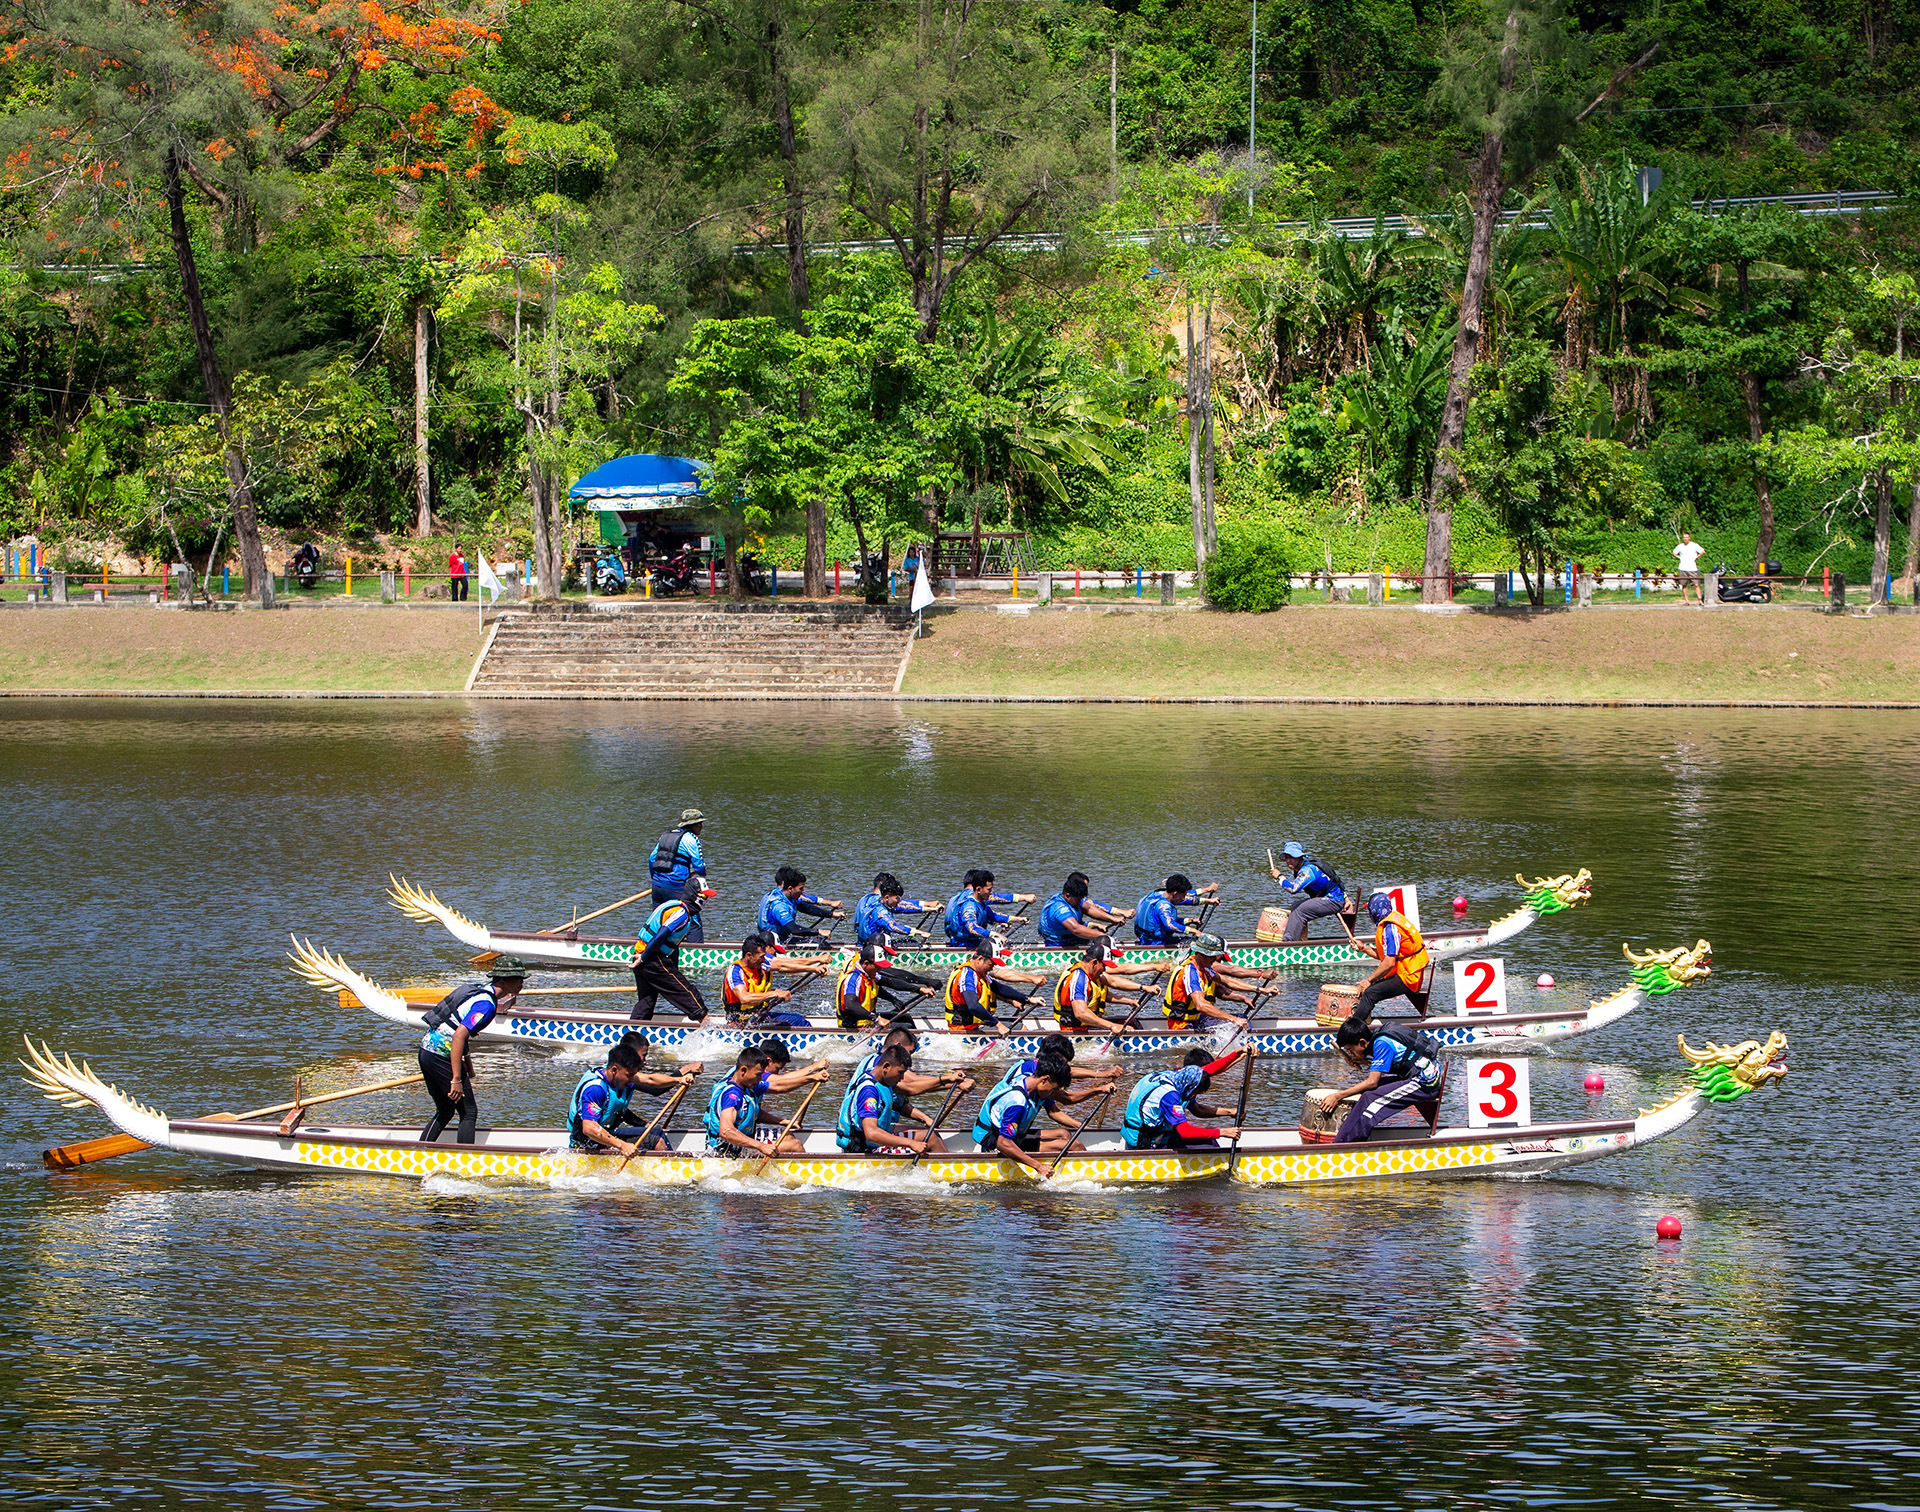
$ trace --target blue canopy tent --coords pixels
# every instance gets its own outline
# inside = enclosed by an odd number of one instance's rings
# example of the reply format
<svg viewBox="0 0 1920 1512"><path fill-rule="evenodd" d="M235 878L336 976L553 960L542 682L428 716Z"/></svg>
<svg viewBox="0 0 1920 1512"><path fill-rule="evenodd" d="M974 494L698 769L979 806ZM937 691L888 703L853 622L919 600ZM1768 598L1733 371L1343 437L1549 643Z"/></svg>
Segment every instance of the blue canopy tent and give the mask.
<svg viewBox="0 0 1920 1512"><path fill-rule="evenodd" d="M704 465L688 458L655 454L637 454L613 459L579 479L570 490L570 498L598 513L600 538L616 543L623 539L633 518L641 513L686 508L695 504L706 489Z"/></svg>

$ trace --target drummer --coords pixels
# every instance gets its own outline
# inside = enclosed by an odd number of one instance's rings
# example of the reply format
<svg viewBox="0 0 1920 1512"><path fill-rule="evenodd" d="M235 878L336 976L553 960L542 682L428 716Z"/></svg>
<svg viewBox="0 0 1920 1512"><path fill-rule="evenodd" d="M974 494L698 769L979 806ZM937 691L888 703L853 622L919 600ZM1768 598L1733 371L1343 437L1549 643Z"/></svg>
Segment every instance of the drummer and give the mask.
<svg viewBox="0 0 1920 1512"><path fill-rule="evenodd" d="M1340 877L1316 858L1307 855L1299 842L1289 841L1282 847L1282 867L1270 867L1270 874L1281 883L1282 892L1302 899L1292 905L1283 934L1284 943L1303 939L1310 924L1314 919L1337 916L1345 910L1347 896Z"/></svg>

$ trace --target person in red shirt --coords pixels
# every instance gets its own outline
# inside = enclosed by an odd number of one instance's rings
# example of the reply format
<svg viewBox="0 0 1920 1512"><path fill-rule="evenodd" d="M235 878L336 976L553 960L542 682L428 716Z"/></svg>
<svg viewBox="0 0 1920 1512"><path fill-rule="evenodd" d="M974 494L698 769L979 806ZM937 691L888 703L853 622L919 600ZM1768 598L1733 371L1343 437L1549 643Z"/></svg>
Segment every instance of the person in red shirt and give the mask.
<svg viewBox="0 0 1920 1512"><path fill-rule="evenodd" d="M455 601L465 601L468 597L468 566L465 558L456 546L448 558L451 598Z"/></svg>

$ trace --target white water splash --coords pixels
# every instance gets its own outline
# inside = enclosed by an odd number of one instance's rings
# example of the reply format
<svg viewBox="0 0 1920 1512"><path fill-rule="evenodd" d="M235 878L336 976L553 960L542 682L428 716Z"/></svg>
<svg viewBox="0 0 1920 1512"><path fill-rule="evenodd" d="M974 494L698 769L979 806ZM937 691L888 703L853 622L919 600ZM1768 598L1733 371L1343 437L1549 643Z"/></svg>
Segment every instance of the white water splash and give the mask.
<svg viewBox="0 0 1920 1512"><path fill-rule="evenodd" d="M474 1196L487 1195L495 1192L499 1189L491 1184L445 1173L432 1173L422 1179L419 1189L426 1194L436 1196Z"/></svg>

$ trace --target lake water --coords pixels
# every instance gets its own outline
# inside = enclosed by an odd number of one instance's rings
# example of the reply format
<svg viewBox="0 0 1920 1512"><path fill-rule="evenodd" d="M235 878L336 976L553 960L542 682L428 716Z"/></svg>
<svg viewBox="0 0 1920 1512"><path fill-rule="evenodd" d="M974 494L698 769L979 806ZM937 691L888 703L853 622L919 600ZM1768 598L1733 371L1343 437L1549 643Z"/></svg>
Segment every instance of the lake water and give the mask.
<svg viewBox="0 0 1920 1512"><path fill-rule="evenodd" d="M383 900L391 870L489 923L540 928L634 890L652 841L687 803L708 811L716 938L744 928L774 866L799 863L825 895L853 899L883 865L923 896L948 896L971 864L1044 896L1076 865L1126 905L1173 868L1223 883L1230 935L1272 898L1264 848L1298 836L1354 879L1418 883L1430 926L1465 892L1479 920L1515 905L1515 877L1592 868L1594 902L1535 926L1504 950L1519 1007L1550 970L1557 1001L1625 984L1620 948L1713 941L1714 976L1533 1064L1536 1115L1624 1114L1680 1080L1674 1039L1792 1037L1792 1078L1644 1149L1545 1180L1315 1189L779 1192L754 1185L508 1189L234 1171L159 1151L52 1175L39 1149L107 1131L103 1119L0 1085L0 1496L14 1507L1465 1507L1641 1505L1900 1507L1920 1506L1920 1218L1912 1192L1917 845L1915 724L1907 714L1489 710L130 703L0 705L0 833L7 838L0 1034L33 1033L178 1116L411 1071L412 1037L299 986L283 969L288 933L308 936L388 984L449 979L463 952ZM492 1047L477 1056L487 1118L558 1125L583 1061ZM1262 1065L1258 1118L1289 1123L1331 1066ZM367 1100L365 1117L418 1124L426 1099L413 1088ZM1685 1220L1679 1244L1654 1242L1661 1213Z"/></svg>

